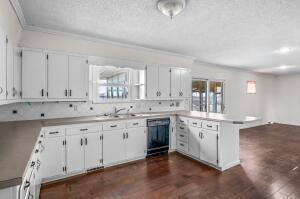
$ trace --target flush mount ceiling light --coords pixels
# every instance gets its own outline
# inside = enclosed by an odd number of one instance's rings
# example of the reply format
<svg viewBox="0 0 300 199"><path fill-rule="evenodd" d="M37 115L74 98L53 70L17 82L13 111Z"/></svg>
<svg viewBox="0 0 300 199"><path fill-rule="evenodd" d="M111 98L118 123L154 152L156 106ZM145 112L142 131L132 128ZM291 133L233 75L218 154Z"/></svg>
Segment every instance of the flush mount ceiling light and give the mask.
<svg viewBox="0 0 300 199"><path fill-rule="evenodd" d="M170 17L171 19L175 16L179 14L184 9L186 4L186 0L160 0L157 2L157 6L159 10L160 11L165 15Z"/></svg>

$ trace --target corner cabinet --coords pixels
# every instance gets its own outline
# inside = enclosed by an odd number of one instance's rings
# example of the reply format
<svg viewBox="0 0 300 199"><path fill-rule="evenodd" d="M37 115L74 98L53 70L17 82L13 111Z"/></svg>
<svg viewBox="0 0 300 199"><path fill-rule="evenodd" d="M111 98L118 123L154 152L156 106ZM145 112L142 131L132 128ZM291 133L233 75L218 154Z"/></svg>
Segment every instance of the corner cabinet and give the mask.
<svg viewBox="0 0 300 199"><path fill-rule="evenodd" d="M23 101L84 101L88 99L88 75L89 70L87 58L82 57L52 52L46 52L41 50L23 49L22 52L22 97Z"/></svg>

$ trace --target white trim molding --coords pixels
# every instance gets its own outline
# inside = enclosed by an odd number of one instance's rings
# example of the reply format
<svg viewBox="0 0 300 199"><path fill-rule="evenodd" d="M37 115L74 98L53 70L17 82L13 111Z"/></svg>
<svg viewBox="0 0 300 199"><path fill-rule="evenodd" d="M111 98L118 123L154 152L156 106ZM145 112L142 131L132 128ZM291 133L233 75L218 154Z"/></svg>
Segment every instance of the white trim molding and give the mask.
<svg viewBox="0 0 300 199"><path fill-rule="evenodd" d="M27 26L27 23L23 13L22 9L18 0L9 0L13 8L20 23L23 29Z"/></svg>

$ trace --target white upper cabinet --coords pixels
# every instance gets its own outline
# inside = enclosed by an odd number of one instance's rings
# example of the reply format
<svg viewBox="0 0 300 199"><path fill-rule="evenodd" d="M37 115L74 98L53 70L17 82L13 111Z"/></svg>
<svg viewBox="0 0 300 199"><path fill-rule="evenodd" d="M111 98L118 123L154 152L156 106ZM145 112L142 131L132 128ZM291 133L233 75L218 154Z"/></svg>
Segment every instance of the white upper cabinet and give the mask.
<svg viewBox="0 0 300 199"><path fill-rule="evenodd" d="M6 51L7 49L6 58L6 73L7 71L6 80L6 84L7 96L7 100L15 99L14 98L15 93L14 88L14 67L13 63L14 57L14 51L13 46L10 40L8 38L7 40L7 46Z"/></svg>
<svg viewBox="0 0 300 199"><path fill-rule="evenodd" d="M22 53L22 98L25 99L42 99L46 98L46 56L44 52L43 51L33 50L23 50Z"/></svg>
<svg viewBox="0 0 300 199"><path fill-rule="evenodd" d="M182 69L181 72L181 77L180 81L181 85L181 90L182 94L181 97L186 98L190 97L191 89L192 89L191 82L192 84L191 80L191 76L189 70L185 69Z"/></svg>
<svg viewBox="0 0 300 199"><path fill-rule="evenodd" d="M86 58L82 57L52 52L45 52L40 50L24 49L22 51L22 99L36 101L55 101L53 100L61 101L65 100L69 101L73 100L77 101L88 100L88 81L89 69Z"/></svg>
<svg viewBox="0 0 300 199"><path fill-rule="evenodd" d="M158 73L159 85L159 90L158 88L159 94L159 98L170 98L170 68L166 67L159 67Z"/></svg>
<svg viewBox="0 0 300 199"><path fill-rule="evenodd" d="M17 48L14 49L13 60L13 97L14 99L18 99L20 98L21 86L21 70L22 64L21 53L21 49Z"/></svg>
<svg viewBox="0 0 300 199"><path fill-rule="evenodd" d="M4 31L3 31L0 26L0 100L5 100L6 98L6 35Z"/></svg>
<svg viewBox="0 0 300 199"><path fill-rule="evenodd" d="M171 70L171 97L174 98L178 98L182 96L180 96L181 92L181 69L173 68Z"/></svg>
<svg viewBox="0 0 300 199"><path fill-rule="evenodd" d="M63 99L68 97L68 55L48 53L47 57L48 69L47 77L48 75L48 98L53 99Z"/></svg>
<svg viewBox="0 0 300 199"><path fill-rule="evenodd" d="M153 99L158 98L158 89L159 85L158 78L158 66L147 66L146 71L146 86L147 90L146 93L146 97L149 99Z"/></svg>
<svg viewBox="0 0 300 199"><path fill-rule="evenodd" d="M171 97L174 98L186 98L190 96L191 84L191 79L189 71L187 69L179 68L172 68L171 71Z"/></svg>
<svg viewBox="0 0 300 199"><path fill-rule="evenodd" d="M84 57L69 56L69 97L75 99L87 99L88 97L88 73L89 69L88 66L87 61Z"/></svg>
<svg viewBox="0 0 300 199"><path fill-rule="evenodd" d="M149 65L151 66L147 66L146 75L147 98L148 99L165 99L170 98L170 69L167 67L153 66Z"/></svg>

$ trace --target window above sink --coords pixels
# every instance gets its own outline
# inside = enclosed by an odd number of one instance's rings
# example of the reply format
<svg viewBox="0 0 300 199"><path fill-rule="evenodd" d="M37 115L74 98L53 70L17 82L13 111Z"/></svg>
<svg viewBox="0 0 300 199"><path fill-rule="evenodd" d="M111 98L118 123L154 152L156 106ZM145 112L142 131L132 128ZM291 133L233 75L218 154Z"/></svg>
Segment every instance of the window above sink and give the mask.
<svg viewBox="0 0 300 199"><path fill-rule="evenodd" d="M112 66L99 66L93 65L95 66L91 66L92 76L92 84L93 102L96 103L122 102L129 102L133 100L139 99L143 99L144 94L145 90L144 80L144 70L140 70L131 68L124 68Z"/></svg>

